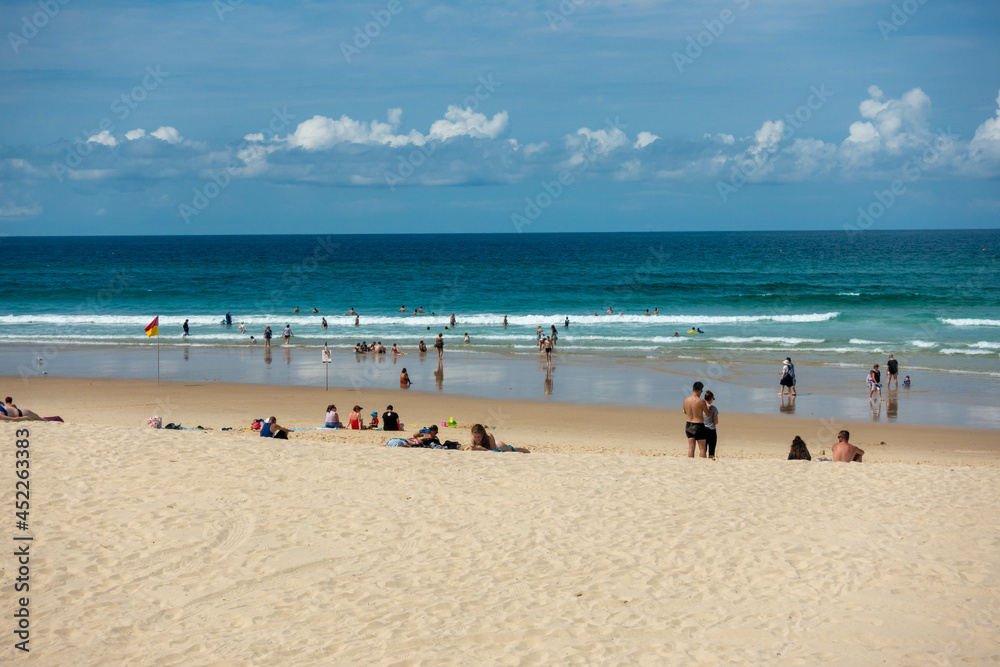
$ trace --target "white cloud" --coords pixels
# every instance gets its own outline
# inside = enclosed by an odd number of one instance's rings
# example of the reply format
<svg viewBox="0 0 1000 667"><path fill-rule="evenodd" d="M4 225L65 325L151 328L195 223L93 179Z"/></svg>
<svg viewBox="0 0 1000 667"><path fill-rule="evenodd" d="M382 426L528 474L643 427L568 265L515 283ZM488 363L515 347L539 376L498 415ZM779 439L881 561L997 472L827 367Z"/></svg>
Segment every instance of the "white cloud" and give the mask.
<svg viewBox="0 0 1000 667"><path fill-rule="evenodd" d="M112 147L116 146L118 142L115 137L111 135L109 131L105 130L88 138L86 143L96 143L107 146Z"/></svg>
<svg viewBox="0 0 1000 667"><path fill-rule="evenodd" d="M866 143L877 140L878 133L874 125L870 122L856 121L849 126L849 135L845 141L856 143Z"/></svg>
<svg viewBox="0 0 1000 667"><path fill-rule="evenodd" d="M435 121L430 127L429 138L445 141L449 139L461 136L468 136L474 138L484 138L493 139L506 129L508 122L508 113L504 111L494 115L492 119L488 119L484 114L476 112L469 108L460 108L456 106L448 106L444 119Z"/></svg>
<svg viewBox="0 0 1000 667"><path fill-rule="evenodd" d="M660 138L659 136L647 131L640 131L637 136L637 140L634 144L634 148L639 149L643 148L651 144Z"/></svg>
<svg viewBox="0 0 1000 667"><path fill-rule="evenodd" d="M151 133L151 136L170 144L178 144L184 139L175 128L167 126L162 126L155 131Z"/></svg>
<svg viewBox="0 0 1000 667"><path fill-rule="evenodd" d="M35 216L40 214L42 210L41 206L35 205L31 207L8 205L6 206L0 206L0 217L22 217Z"/></svg>
<svg viewBox="0 0 1000 667"><path fill-rule="evenodd" d="M996 112L996 116L987 120L977 128L973 141L1000 141L1000 93L996 100L998 108Z"/></svg>
<svg viewBox="0 0 1000 667"><path fill-rule="evenodd" d="M136 129L126 132L125 137L129 141L136 140L142 138L146 136L145 130L140 128L141 129Z"/></svg>

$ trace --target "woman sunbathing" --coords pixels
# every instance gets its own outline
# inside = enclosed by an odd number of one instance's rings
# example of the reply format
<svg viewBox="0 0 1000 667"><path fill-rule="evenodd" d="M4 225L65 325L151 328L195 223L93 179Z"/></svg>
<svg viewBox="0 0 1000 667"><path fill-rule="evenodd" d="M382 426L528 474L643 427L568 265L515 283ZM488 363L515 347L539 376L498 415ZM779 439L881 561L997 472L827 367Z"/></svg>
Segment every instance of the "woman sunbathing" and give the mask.
<svg viewBox="0 0 1000 667"><path fill-rule="evenodd" d="M479 424L474 424L471 429L472 439L471 444L469 449L473 451L515 452L530 453L530 451L524 448L516 448L505 443L496 440L493 435L487 432L483 426Z"/></svg>
<svg viewBox="0 0 1000 667"><path fill-rule="evenodd" d="M33 421L44 421L44 419L34 412L27 409L21 409L14 405L11 397L6 397L4 405L0 407L0 420L13 421L20 421L24 420Z"/></svg>

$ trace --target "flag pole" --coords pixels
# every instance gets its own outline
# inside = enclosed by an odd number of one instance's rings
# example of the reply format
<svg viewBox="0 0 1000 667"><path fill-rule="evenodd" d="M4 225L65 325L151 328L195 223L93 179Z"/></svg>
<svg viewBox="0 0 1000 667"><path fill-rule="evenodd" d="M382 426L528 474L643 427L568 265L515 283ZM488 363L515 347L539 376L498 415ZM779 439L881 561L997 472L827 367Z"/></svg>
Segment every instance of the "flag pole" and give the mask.
<svg viewBox="0 0 1000 667"><path fill-rule="evenodd" d="M160 383L160 351L159 334L157 328L157 387Z"/></svg>

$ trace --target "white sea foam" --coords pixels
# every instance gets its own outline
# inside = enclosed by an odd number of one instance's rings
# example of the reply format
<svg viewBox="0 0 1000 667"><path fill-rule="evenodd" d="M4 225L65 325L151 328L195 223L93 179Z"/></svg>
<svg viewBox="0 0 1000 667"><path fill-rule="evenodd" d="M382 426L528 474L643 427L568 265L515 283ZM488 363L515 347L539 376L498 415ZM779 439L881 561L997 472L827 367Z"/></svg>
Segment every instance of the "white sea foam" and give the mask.
<svg viewBox="0 0 1000 667"><path fill-rule="evenodd" d="M888 344L888 341L875 341L863 339L850 338L849 342L850 344L861 345L877 345Z"/></svg>
<svg viewBox="0 0 1000 667"><path fill-rule="evenodd" d="M926 349L935 347L938 345L937 343L919 340L914 340L909 343L916 347Z"/></svg>
<svg viewBox="0 0 1000 667"><path fill-rule="evenodd" d="M990 350L964 349L946 348L940 350L940 354L953 355L957 354L964 355L976 356L983 355L991 355L995 353Z"/></svg>
<svg viewBox="0 0 1000 667"><path fill-rule="evenodd" d="M792 338L778 337L756 336L750 337L724 336L722 337L709 338L709 340L725 343L749 343L758 342L775 344L796 345L807 343L820 343L825 342L825 339L806 338Z"/></svg>
<svg viewBox="0 0 1000 667"><path fill-rule="evenodd" d="M992 349L1000 349L1000 342L979 341L979 342L972 344L968 344L968 347L973 348L994 350Z"/></svg>
<svg viewBox="0 0 1000 667"><path fill-rule="evenodd" d="M940 322L956 326L1000 326L1000 320L992 319L957 318L938 318Z"/></svg>
<svg viewBox="0 0 1000 667"><path fill-rule="evenodd" d="M517 315L508 317L508 325L537 327L540 323L545 328L553 324L561 327L566 317L571 318L571 323L601 326L623 324L658 324L692 326L703 326L713 324L739 324L761 322L800 323L829 321L837 317L839 312L822 313L742 315L719 316L694 314L645 316L641 314L584 316L574 313ZM0 315L0 325L22 325L39 324L56 325L137 326L144 328L157 313L145 315L104 315L88 313L64 314ZM325 317L330 325L353 326L355 316L342 314L284 313L233 313L233 327L241 321L261 328L267 323L274 327L289 323L293 326L318 325L321 317ZM388 325L438 328L449 325L450 313L413 315L409 314L370 316L361 311L360 318L363 325ZM213 315L184 316L160 315L160 327L175 326L179 328L186 318L192 326L212 325L219 326L224 314ZM501 313L485 313L465 316L458 314L456 326L501 325L505 315Z"/></svg>
<svg viewBox="0 0 1000 667"><path fill-rule="evenodd" d="M862 294L855 292L840 292L836 294L839 296L859 296Z"/></svg>

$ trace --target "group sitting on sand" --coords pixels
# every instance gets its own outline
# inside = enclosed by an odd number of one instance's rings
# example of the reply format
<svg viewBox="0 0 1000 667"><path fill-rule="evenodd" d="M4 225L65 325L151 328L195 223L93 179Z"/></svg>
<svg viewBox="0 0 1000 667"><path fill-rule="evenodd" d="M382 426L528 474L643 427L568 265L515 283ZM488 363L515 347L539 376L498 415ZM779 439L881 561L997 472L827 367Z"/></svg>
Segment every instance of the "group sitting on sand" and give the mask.
<svg viewBox="0 0 1000 667"><path fill-rule="evenodd" d="M865 451L849 443L849 431L841 430L838 434L838 442L833 445L833 462L862 462ZM812 459L806 444L800 436L796 435L792 442L788 460L804 460L811 461ZM831 459L821 458L817 461L828 461Z"/></svg>
<svg viewBox="0 0 1000 667"><path fill-rule="evenodd" d="M531 453L527 448L517 448L497 440L492 434L488 433L483 425L477 423L471 427L471 440L468 446L446 440L443 444L438 438L438 426L432 425L413 434L409 439L397 438L391 439L385 444L389 447L411 447L441 449L458 449L472 451L512 452Z"/></svg>

